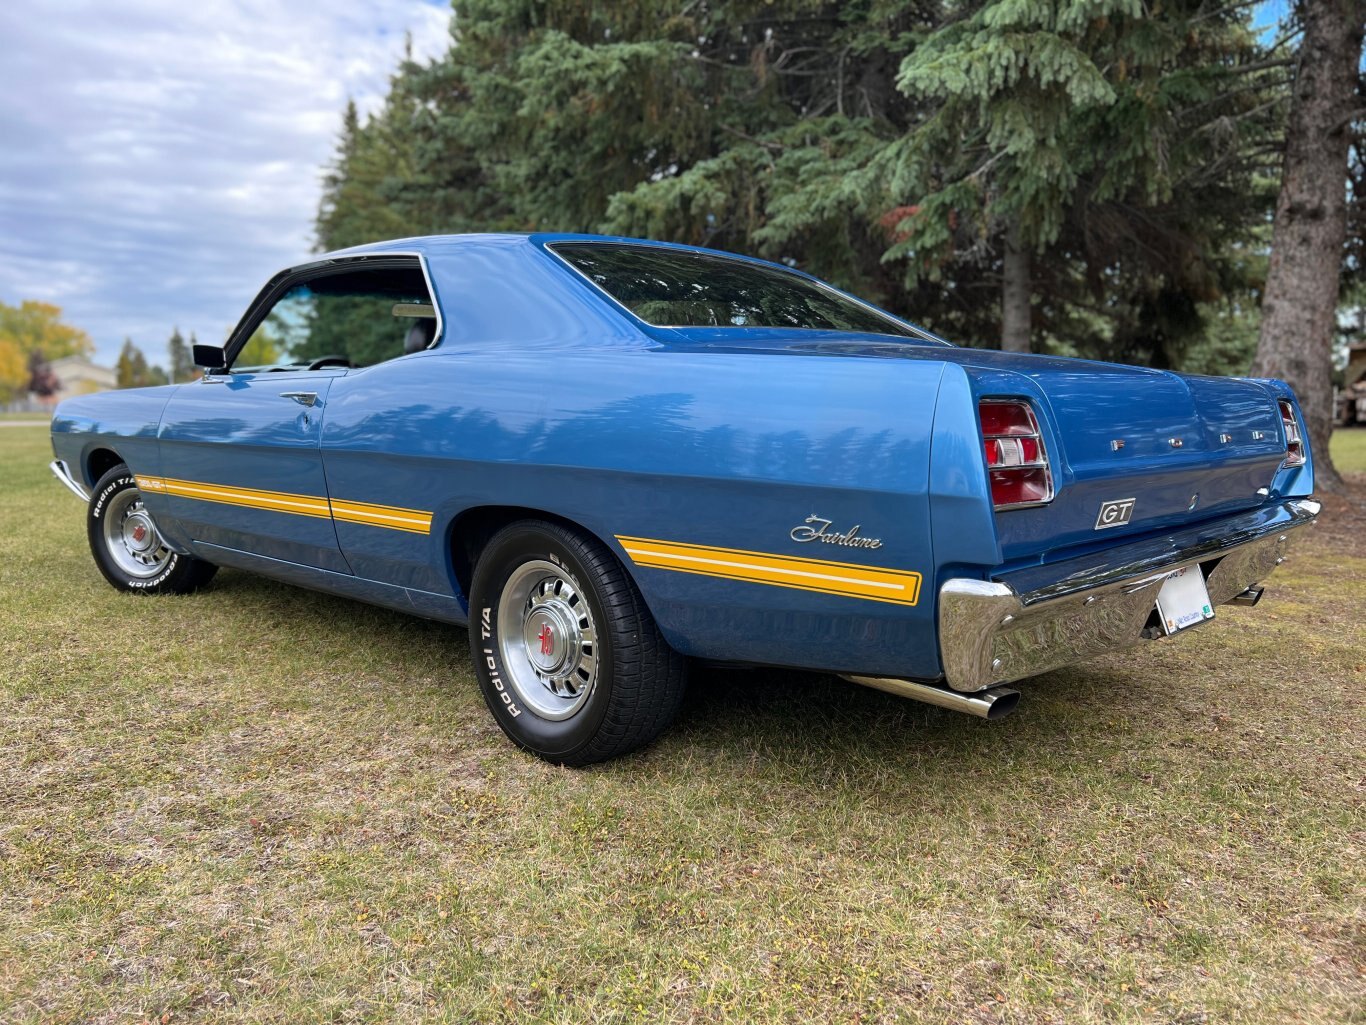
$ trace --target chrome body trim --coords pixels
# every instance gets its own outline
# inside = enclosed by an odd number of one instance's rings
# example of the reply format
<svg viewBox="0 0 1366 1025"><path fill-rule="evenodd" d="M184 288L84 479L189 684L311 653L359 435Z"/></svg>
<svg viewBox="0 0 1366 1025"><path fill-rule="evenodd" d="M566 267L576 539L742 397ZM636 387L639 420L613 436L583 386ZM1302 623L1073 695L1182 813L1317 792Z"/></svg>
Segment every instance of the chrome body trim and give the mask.
<svg viewBox="0 0 1366 1025"><path fill-rule="evenodd" d="M426 253L419 250L381 250L357 253L340 250L322 254L310 261L285 268L273 275L248 306L242 317L229 333L223 347L229 362L218 381L230 380L231 363L275 304L289 290L282 287L287 283L297 284L322 275L329 269L354 264L360 266L389 258L416 258L433 308L436 324L432 339L422 352L435 348L443 338L444 326L441 304L434 289ZM210 375L206 372L200 380L210 382Z"/></svg>
<svg viewBox="0 0 1366 1025"><path fill-rule="evenodd" d="M952 710L966 713L990 720L1000 719L1013 712L1019 701L1019 691L1003 687L986 690L969 695L934 685L905 679L844 675L843 680Z"/></svg>
<svg viewBox="0 0 1366 1025"><path fill-rule="evenodd" d="M945 681L954 691L971 694L1134 645L1142 640L1162 582L1177 569L1200 565L1213 606L1229 603L1250 591L1280 564L1298 529L1314 521L1321 504L1310 499L1290 499L1278 505L1152 540L1123 545L1102 557L1093 556L1016 571L993 581L957 578L946 581L939 591L938 632Z"/></svg>
<svg viewBox="0 0 1366 1025"><path fill-rule="evenodd" d="M74 494L83 501L88 502L91 494L70 472L65 462L61 460L53 460L49 465L50 470L56 478Z"/></svg>

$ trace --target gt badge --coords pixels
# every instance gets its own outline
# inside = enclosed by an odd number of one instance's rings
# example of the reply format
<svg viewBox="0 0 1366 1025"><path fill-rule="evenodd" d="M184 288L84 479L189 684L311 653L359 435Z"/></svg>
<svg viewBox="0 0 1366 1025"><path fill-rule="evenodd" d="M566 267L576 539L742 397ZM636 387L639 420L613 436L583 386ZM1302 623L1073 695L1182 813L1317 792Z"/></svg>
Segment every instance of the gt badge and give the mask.
<svg viewBox="0 0 1366 1025"><path fill-rule="evenodd" d="M1102 503L1094 529L1099 530L1126 525L1130 522L1137 498L1131 497L1123 499L1107 501Z"/></svg>

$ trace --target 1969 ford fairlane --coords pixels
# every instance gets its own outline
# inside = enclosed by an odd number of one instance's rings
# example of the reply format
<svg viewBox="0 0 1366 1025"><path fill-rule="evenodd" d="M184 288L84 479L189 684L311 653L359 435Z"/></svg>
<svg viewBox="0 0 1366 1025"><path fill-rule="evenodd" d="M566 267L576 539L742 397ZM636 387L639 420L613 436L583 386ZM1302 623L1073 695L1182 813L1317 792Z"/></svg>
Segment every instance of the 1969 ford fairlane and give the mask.
<svg viewBox="0 0 1366 1025"><path fill-rule="evenodd" d="M67 399L53 419L54 473L87 503L88 534L96 565L113 586L130 592L187 593L226 566L468 627L478 681L492 713L513 742L549 760L574 766L619 755L653 740L676 714L690 660L812 669L991 719L1011 711L1020 695L1003 684L1207 622L1221 603L1254 604L1297 531L1316 517L1310 454L1296 397L1281 381L1193 377L1120 365L961 348L791 268L701 249L619 238L539 234L435 237L379 243L322 256L271 278L222 347L196 346L199 381ZM238 355L275 348L295 362L245 367Z"/></svg>

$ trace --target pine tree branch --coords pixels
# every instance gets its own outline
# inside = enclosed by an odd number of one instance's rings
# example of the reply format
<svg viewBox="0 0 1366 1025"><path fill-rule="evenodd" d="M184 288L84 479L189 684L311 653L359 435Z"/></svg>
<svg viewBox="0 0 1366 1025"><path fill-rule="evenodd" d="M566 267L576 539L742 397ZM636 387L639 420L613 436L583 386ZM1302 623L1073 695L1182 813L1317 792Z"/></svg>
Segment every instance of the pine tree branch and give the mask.
<svg viewBox="0 0 1366 1025"><path fill-rule="evenodd" d="M1282 58L1265 60L1243 65L1237 65L1230 69L1228 73L1237 75L1253 73L1273 68L1294 66L1297 62L1297 58Z"/></svg>
<svg viewBox="0 0 1366 1025"><path fill-rule="evenodd" d="M1237 97L1251 93L1261 92L1278 85L1289 85L1291 80L1288 76L1283 81L1273 82L1264 81L1242 87L1233 91L1222 93L1204 102L1177 112L1178 120L1185 120L1212 107L1224 104ZM1242 115L1236 114L1232 116L1239 119ZM1215 117L1223 117L1230 116L1220 114ZM1289 98L1278 98L1278 103L1282 99Z"/></svg>
<svg viewBox="0 0 1366 1025"><path fill-rule="evenodd" d="M782 153L785 147L779 143L763 140L728 125L717 125L722 131L774 153Z"/></svg>
<svg viewBox="0 0 1366 1025"><path fill-rule="evenodd" d="M1194 25L1206 20L1247 8L1262 6L1265 0L1239 0L1241 1L1216 8L1191 18L1188 24Z"/></svg>

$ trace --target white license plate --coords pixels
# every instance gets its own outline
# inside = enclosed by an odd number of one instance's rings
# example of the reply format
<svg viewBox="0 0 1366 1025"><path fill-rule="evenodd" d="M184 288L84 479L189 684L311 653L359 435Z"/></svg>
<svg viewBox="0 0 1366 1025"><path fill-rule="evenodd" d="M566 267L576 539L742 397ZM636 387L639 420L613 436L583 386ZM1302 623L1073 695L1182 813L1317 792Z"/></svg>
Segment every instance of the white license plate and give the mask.
<svg viewBox="0 0 1366 1025"><path fill-rule="evenodd" d="M1204 578L1198 566L1178 570L1164 581L1157 596L1156 603L1166 633L1170 635L1213 618L1215 614L1210 602Z"/></svg>

